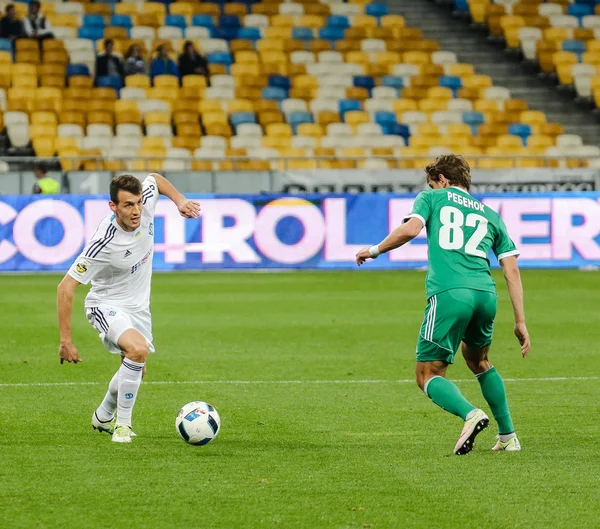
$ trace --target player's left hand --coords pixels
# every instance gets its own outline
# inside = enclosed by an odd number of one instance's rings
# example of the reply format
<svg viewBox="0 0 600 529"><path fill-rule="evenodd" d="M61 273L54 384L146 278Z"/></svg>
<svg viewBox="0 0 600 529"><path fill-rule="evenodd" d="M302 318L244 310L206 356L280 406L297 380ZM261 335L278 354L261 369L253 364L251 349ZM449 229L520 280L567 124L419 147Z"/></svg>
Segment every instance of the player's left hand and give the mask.
<svg viewBox="0 0 600 529"><path fill-rule="evenodd" d="M199 203L195 201L187 199L178 204L178 209L181 215L185 218L195 218L199 217L201 208Z"/></svg>
<svg viewBox="0 0 600 529"><path fill-rule="evenodd" d="M373 259L369 251L370 247L366 247L362 249L356 254L356 262L358 266L362 265L367 259Z"/></svg>

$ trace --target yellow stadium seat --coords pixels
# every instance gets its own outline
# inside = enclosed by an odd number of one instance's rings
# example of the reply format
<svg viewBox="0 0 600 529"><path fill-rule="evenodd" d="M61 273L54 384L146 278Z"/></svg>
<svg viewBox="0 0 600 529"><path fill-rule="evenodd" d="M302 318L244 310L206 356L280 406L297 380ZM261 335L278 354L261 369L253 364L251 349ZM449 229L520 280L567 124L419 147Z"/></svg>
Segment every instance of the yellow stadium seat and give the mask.
<svg viewBox="0 0 600 529"><path fill-rule="evenodd" d="M203 100L199 102L198 109L201 114L213 112L218 112L223 114L223 118L226 119L226 117L223 111L223 104L218 100Z"/></svg>
<svg viewBox="0 0 600 529"><path fill-rule="evenodd" d="M479 74L476 74L462 78L463 87L469 89L475 89L480 90L492 86L492 80L490 76L486 75Z"/></svg>
<svg viewBox="0 0 600 529"><path fill-rule="evenodd" d="M230 68L231 75L235 77L246 76L260 76L260 66L258 62L254 63L234 63Z"/></svg>
<svg viewBox="0 0 600 529"><path fill-rule="evenodd" d="M353 22L353 26L358 27L378 27L378 21L376 17L369 15L360 14L354 16Z"/></svg>
<svg viewBox="0 0 600 529"><path fill-rule="evenodd" d="M32 145L35 152L36 156L41 157L50 157L55 154L54 137L49 135L35 136L31 135L31 128L30 130L30 135L32 139Z"/></svg>
<svg viewBox="0 0 600 529"><path fill-rule="evenodd" d="M228 113L243 112L249 112L254 113L254 107L251 101L243 99L236 99L229 102L227 108Z"/></svg>
<svg viewBox="0 0 600 529"><path fill-rule="evenodd" d="M61 153L65 151L76 150L78 147L77 139L72 137L56 137L54 140L54 144L55 152Z"/></svg>
<svg viewBox="0 0 600 529"><path fill-rule="evenodd" d="M205 77L201 75L187 75L182 78L182 85L185 89L185 87L206 88L207 84L207 81Z"/></svg>
<svg viewBox="0 0 600 529"><path fill-rule="evenodd" d="M385 15L380 18L381 27L390 27L405 28L405 21L403 16L399 15Z"/></svg>
<svg viewBox="0 0 600 529"><path fill-rule="evenodd" d="M369 92L366 88L358 87L350 87L346 89L346 98L351 99L360 100L358 101L363 101L369 98Z"/></svg>
<svg viewBox="0 0 600 529"><path fill-rule="evenodd" d="M403 53L403 62L412 64L423 65L430 63L430 56L428 53L419 51L411 51Z"/></svg>
<svg viewBox="0 0 600 529"><path fill-rule="evenodd" d="M147 112L144 116L144 121L146 125L157 124L164 124L171 125L171 117L170 113L164 112Z"/></svg>
<svg viewBox="0 0 600 529"><path fill-rule="evenodd" d="M59 115L61 125L62 124L75 124L80 125L83 129L86 124L84 112L71 112L73 111L68 112L62 111Z"/></svg>
<svg viewBox="0 0 600 529"><path fill-rule="evenodd" d="M363 111L350 111L345 113L345 122L351 125L357 125L363 123L367 123L370 121L368 113Z"/></svg>
<svg viewBox="0 0 600 529"><path fill-rule="evenodd" d="M303 2L299 2L304 4L304 11L306 15L317 15L322 17L326 17L331 15L331 9L329 5L318 3L308 3L305 1Z"/></svg>
<svg viewBox="0 0 600 529"><path fill-rule="evenodd" d="M47 112L41 111L43 112L32 112L30 118L30 124L36 124L43 125L48 124L56 126L57 124L57 117L55 113L51 112Z"/></svg>
<svg viewBox="0 0 600 529"><path fill-rule="evenodd" d="M504 134L497 137L497 147L506 150L506 148L521 148L523 145L522 141L520 137L508 134Z"/></svg>
<svg viewBox="0 0 600 529"><path fill-rule="evenodd" d="M165 4L157 2L147 2L143 4L143 13L152 14L157 14L162 16L166 16L166 9Z"/></svg>
<svg viewBox="0 0 600 529"><path fill-rule="evenodd" d="M552 137L544 135L532 135L527 138L527 147L530 149L537 149L541 148L545 149L551 147L555 145L555 141Z"/></svg>
<svg viewBox="0 0 600 529"><path fill-rule="evenodd" d="M179 78L174 75L158 75L153 78L153 83L155 87L160 87L179 88Z"/></svg>
<svg viewBox="0 0 600 529"><path fill-rule="evenodd" d="M522 112L520 116L521 122L529 124L545 124L547 120L544 112L540 111L527 110Z"/></svg>
<svg viewBox="0 0 600 529"><path fill-rule="evenodd" d="M57 127L56 123L52 124L45 123L43 124L31 124L29 128L29 133L31 138L44 137L53 137L57 135Z"/></svg>
<svg viewBox="0 0 600 529"><path fill-rule="evenodd" d="M237 64L245 64L249 63L254 64L259 62L259 56L257 52L247 50L249 51L239 51L234 54L235 62Z"/></svg>
<svg viewBox="0 0 600 529"><path fill-rule="evenodd" d="M295 23L293 17L289 15L284 15L278 14L271 17L271 26L289 27L290 28L294 27Z"/></svg>
<svg viewBox="0 0 600 529"><path fill-rule="evenodd" d="M303 123L297 126L298 135L303 136L307 136L319 138L323 136L324 132L323 128L320 124L308 123Z"/></svg>
<svg viewBox="0 0 600 529"><path fill-rule="evenodd" d="M12 87L38 87L38 80L37 76L23 75L13 75L12 80Z"/></svg>
<svg viewBox="0 0 600 529"><path fill-rule="evenodd" d="M280 150L287 149L291 147L291 137L283 136L278 136L275 135L271 136L266 136L261 139L261 145L266 148L270 148ZM267 125L270 126L279 125L277 124Z"/></svg>
<svg viewBox="0 0 600 529"><path fill-rule="evenodd" d="M600 51L588 51L582 54L582 61L583 63L595 65L596 67L600 67Z"/></svg>
<svg viewBox="0 0 600 529"><path fill-rule="evenodd" d="M137 110L130 110L122 112L115 113L116 124L135 124L142 125L142 114Z"/></svg>
<svg viewBox="0 0 600 529"><path fill-rule="evenodd" d="M427 123L421 123L417 125L417 136L440 136L441 134L440 128L437 124Z"/></svg>
<svg viewBox="0 0 600 529"><path fill-rule="evenodd" d="M179 110L173 112L172 117L173 123L177 126L183 124L198 124L199 120L199 114L197 109L197 105L194 105L193 108L189 108L185 110ZM191 102L189 101L183 101L179 100L174 102L175 104L183 102Z"/></svg>
<svg viewBox="0 0 600 529"><path fill-rule="evenodd" d="M229 138L233 135L230 125L227 123L214 123L206 126L207 135L215 136L219 136Z"/></svg>
<svg viewBox="0 0 600 529"><path fill-rule="evenodd" d="M39 45L37 40L35 39L21 38L23 39L17 39L14 43L16 52L25 51L39 51Z"/></svg>
<svg viewBox="0 0 600 529"><path fill-rule="evenodd" d="M549 42L561 42L570 38L570 33L567 28L557 27L551 27L543 29L543 40Z"/></svg>
<svg viewBox="0 0 600 529"><path fill-rule="evenodd" d="M291 137L293 134L291 126L287 124L281 123L274 123L266 126L266 133L268 136Z"/></svg>
<svg viewBox="0 0 600 529"><path fill-rule="evenodd" d="M420 111L428 113L440 111L444 111L448 109L448 100L444 99L435 99L425 98L420 100L418 104Z"/></svg>
<svg viewBox="0 0 600 529"><path fill-rule="evenodd" d="M165 140L161 137L142 137L141 148L143 150L152 150L161 151L166 149Z"/></svg>
<svg viewBox="0 0 600 529"><path fill-rule="evenodd" d="M114 111L117 113L132 111L134 112L139 111L137 101L131 100L117 100L114 104Z"/></svg>
<svg viewBox="0 0 600 529"><path fill-rule="evenodd" d="M115 14L126 15L134 15L139 13L139 9L140 7L138 3L129 3L122 2L114 4L114 10ZM181 4L173 4L172 8L176 5L183 5Z"/></svg>
<svg viewBox="0 0 600 529"><path fill-rule="evenodd" d="M457 63L450 65L448 74L455 76L463 77L464 76L471 76L475 73L473 64Z"/></svg>
<svg viewBox="0 0 600 529"><path fill-rule="evenodd" d="M116 100L116 94L114 89L105 87L100 87L98 88L93 88L92 91L91 97L94 101L98 99L112 101Z"/></svg>
<svg viewBox="0 0 600 529"><path fill-rule="evenodd" d="M254 51L254 46L252 40L242 39L235 39L230 42L230 51L234 54L241 51Z"/></svg>
<svg viewBox="0 0 600 529"><path fill-rule="evenodd" d="M273 26L265 28L264 33L264 38L269 39L276 40L274 39L279 39L283 41L291 38L292 28L288 26Z"/></svg>
<svg viewBox="0 0 600 529"><path fill-rule="evenodd" d="M241 17L247 14L247 6L243 3L238 3L232 2L224 4L224 14L229 15L235 15Z"/></svg>
<svg viewBox="0 0 600 529"><path fill-rule="evenodd" d="M474 102L473 107L474 110L480 112L495 112L500 109L498 100L479 99Z"/></svg>
<svg viewBox="0 0 600 529"><path fill-rule="evenodd" d="M150 80L149 76L142 74L132 74L134 75L129 75L125 77L125 86L127 87L142 88L147 89L145 88L150 88Z"/></svg>
<svg viewBox="0 0 600 529"><path fill-rule="evenodd" d="M432 87L427 90L427 97L430 99L441 99L448 100L453 98L453 93L450 88L437 86L436 87Z"/></svg>
<svg viewBox="0 0 600 529"><path fill-rule="evenodd" d="M514 165L514 159L509 157L482 157L476 160L476 167L480 169L511 169Z"/></svg>
<svg viewBox="0 0 600 529"><path fill-rule="evenodd" d="M447 134L456 137L465 136L471 138L472 134L471 128L466 124L462 123L453 123L446 126L446 130Z"/></svg>
<svg viewBox="0 0 600 529"><path fill-rule="evenodd" d="M49 14L47 18L50 23L55 26L66 27L71 27L75 28L79 27L80 23L78 16L73 14Z"/></svg>
<svg viewBox="0 0 600 529"><path fill-rule="evenodd" d="M88 112L86 117L88 124L106 124L113 127L114 121L113 113L109 111L101 110L93 111Z"/></svg>
<svg viewBox="0 0 600 529"><path fill-rule="evenodd" d="M154 87L147 90L147 97L150 99L159 99L169 101L171 102L175 100L179 97L179 87Z"/></svg>
<svg viewBox="0 0 600 529"><path fill-rule="evenodd" d="M261 52L266 51L278 51L283 52L285 48L284 40L279 39L262 39L257 42L256 47L257 51Z"/></svg>
<svg viewBox="0 0 600 529"><path fill-rule="evenodd" d="M215 16L219 16L221 13L218 4L212 3L199 3L201 4L192 3L193 10L193 14L201 14Z"/></svg>
<svg viewBox="0 0 600 529"><path fill-rule="evenodd" d="M216 124L224 124L228 123L227 114L221 110L219 111L206 111L202 112L201 118L204 125L206 127Z"/></svg>
<svg viewBox="0 0 600 529"><path fill-rule="evenodd" d="M284 123L284 118L280 111L267 111L259 113L258 118L260 125L264 127L270 124L275 123Z"/></svg>
<svg viewBox="0 0 600 529"><path fill-rule="evenodd" d="M393 111L398 114L408 111L413 111L418 110L418 105L415 100L402 98L403 99L398 99L393 101L392 106L393 104Z"/></svg>
<svg viewBox="0 0 600 529"><path fill-rule="evenodd" d="M298 26L303 27L307 27L315 29L321 28L325 26L325 20L323 16L319 16L314 14L306 14L301 16L300 15L298 22Z"/></svg>

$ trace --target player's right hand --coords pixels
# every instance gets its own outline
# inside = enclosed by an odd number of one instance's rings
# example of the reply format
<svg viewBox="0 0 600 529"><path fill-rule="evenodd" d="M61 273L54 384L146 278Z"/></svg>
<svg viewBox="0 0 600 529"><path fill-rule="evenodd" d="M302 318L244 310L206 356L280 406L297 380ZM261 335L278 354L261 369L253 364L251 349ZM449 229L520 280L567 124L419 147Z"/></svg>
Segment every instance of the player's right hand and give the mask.
<svg viewBox="0 0 600 529"><path fill-rule="evenodd" d="M79 355L78 349L71 343L66 344L60 344L59 349L60 363L63 365L64 361L76 363L82 362L83 360Z"/></svg>
<svg viewBox="0 0 600 529"><path fill-rule="evenodd" d="M528 331L524 322L515 323L514 333L518 340L521 346L522 357L525 358L527 355L531 347L530 337Z"/></svg>

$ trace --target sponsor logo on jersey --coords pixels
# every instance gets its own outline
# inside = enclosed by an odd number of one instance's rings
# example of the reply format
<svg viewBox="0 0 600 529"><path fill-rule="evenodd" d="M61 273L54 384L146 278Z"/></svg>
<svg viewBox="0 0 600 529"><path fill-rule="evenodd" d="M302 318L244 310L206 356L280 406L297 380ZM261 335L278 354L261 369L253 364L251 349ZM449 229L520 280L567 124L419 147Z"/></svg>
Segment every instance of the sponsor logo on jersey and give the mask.
<svg viewBox="0 0 600 529"><path fill-rule="evenodd" d="M135 273L139 268L147 262L153 250L149 250L140 261L139 261L131 267L131 274Z"/></svg>
<svg viewBox="0 0 600 529"><path fill-rule="evenodd" d="M79 274L83 274L87 272L88 269L86 264L82 262L76 264L76 269Z"/></svg>
<svg viewBox="0 0 600 529"><path fill-rule="evenodd" d="M141 235L141 231L139 231L135 233L135 238L139 238Z"/></svg>
<svg viewBox="0 0 600 529"><path fill-rule="evenodd" d="M149 226L149 235L153 236L153 223L151 222Z"/></svg>
<svg viewBox="0 0 600 529"><path fill-rule="evenodd" d="M125 396L126 399L132 399L134 397L133 393L126 393Z"/></svg>
<svg viewBox="0 0 600 529"><path fill-rule="evenodd" d="M132 255L132 253L129 249L127 250L126 251L124 257L126 258Z"/></svg>

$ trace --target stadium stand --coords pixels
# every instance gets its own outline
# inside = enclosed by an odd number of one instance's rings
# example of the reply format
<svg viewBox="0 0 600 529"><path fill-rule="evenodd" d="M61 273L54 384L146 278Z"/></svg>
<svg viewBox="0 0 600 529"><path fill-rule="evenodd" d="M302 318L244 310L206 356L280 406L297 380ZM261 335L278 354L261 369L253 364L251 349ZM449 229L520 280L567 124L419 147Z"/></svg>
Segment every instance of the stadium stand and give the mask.
<svg viewBox="0 0 600 529"><path fill-rule="evenodd" d="M59 156L63 169L112 170L171 170L361 168L379 169L420 167L434 155L449 151L463 152L482 168L540 167L557 165L553 157L563 149L578 148L582 158L569 161L570 166L587 166L586 153L595 157L596 151L535 110L484 75L478 74L472 65L460 63L453 52L441 50L437 41L425 39L418 28L407 26L403 17L389 12L386 4L361 0L302 0L247 2L105 2L46 2L41 5L56 38L40 42L25 38L12 42L0 39L0 123L14 148L32 147L37 156ZM474 20L488 24L492 34L504 35L508 46L520 46L544 68L600 97L600 41L593 39L600 27L591 5L546 4L455 0L457 8L469 10ZM181 76L176 64L186 42L190 42L208 64L208 71ZM120 64L134 46L141 52L136 73L122 76ZM97 76L98 54L105 50L105 39L112 39L114 59L103 62L110 74ZM27 4L16 3L18 13L23 16Z"/></svg>

